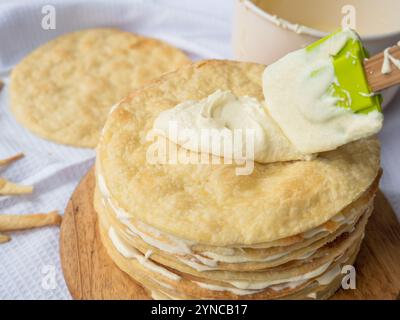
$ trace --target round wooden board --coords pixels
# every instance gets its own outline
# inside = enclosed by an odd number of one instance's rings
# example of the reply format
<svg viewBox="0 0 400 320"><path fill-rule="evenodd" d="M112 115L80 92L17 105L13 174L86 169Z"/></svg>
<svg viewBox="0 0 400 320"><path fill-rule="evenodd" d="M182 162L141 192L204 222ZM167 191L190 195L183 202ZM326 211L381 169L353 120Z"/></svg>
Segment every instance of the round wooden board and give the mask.
<svg viewBox="0 0 400 320"><path fill-rule="evenodd" d="M62 268L67 285L71 294L74 299L150 299L144 289L116 266L108 256L101 242L97 224L97 216L92 204L94 188L94 173L92 169L82 180L72 196L65 211L60 234L60 249ZM375 204L375 210L368 224L365 238L355 266L357 273L356 284L358 289L352 290L345 290L341 289L334 295L333 299L398 299L400 290L400 226L391 207L381 192L378 192Z"/></svg>

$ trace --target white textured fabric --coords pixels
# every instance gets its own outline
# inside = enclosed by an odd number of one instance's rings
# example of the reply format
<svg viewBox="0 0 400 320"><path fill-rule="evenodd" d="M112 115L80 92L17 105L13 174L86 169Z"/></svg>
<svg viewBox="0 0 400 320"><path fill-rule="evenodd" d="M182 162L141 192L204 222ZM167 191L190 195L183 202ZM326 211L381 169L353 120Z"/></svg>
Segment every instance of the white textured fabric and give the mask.
<svg viewBox="0 0 400 320"><path fill-rule="evenodd" d="M0 1L0 76L7 83L0 95L0 158L7 157L22 151L26 154L25 158L0 171L0 175L15 182L36 185L33 195L16 197L0 197L0 213L20 214L34 212L44 212L56 209L63 211L74 188L93 162L95 151L62 146L44 140L32 134L15 122L8 109L8 72L16 63L34 48L63 33L85 28L107 26L113 26L162 39L188 52L193 59L204 58L230 58L230 35L233 0L137 0L115 1L82 1L74 0L32 1ZM29 231L12 233L12 241L6 244L0 245L0 299L70 299L65 283L60 266L59 251L59 230L55 226ZM398 167L400 160L400 108L394 104L400 104L400 95L386 112L386 122L381 136L383 144L383 165L385 172L381 187L399 213L400 211L400 171ZM56 8L56 30L43 30L41 26L42 14L42 7L50 3Z"/></svg>

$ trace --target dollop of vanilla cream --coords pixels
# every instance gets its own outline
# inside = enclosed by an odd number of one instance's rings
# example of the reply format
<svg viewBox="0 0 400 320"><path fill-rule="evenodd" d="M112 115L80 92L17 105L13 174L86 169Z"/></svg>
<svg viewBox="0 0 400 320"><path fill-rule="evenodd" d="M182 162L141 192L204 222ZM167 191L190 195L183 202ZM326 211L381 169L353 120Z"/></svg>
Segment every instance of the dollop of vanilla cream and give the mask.
<svg viewBox="0 0 400 320"><path fill-rule="evenodd" d="M343 108L338 105L339 99L332 94L331 86L337 82L332 56L336 55L344 47L348 40L357 38L356 34L349 29L334 35L328 40L313 50L303 49L290 53L265 69L263 76L263 90L268 110L270 114L296 148L305 154L309 154L332 150L347 143L375 134L380 131L383 123L383 116L381 112L375 111L365 114L358 114L349 109Z"/></svg>
<svg viewBox="0 0 400 320"><path fill-rule="evenodd" d="M154 130L184 148L192 151L211 154L226 158L252 160L262 163L302 159L309 158L297 150L284 134L268 113L264 102L248 96L237 97L232 92L218 90L205 98L197 101L185 101L170 109L161 112L154 122Z"/></svg>

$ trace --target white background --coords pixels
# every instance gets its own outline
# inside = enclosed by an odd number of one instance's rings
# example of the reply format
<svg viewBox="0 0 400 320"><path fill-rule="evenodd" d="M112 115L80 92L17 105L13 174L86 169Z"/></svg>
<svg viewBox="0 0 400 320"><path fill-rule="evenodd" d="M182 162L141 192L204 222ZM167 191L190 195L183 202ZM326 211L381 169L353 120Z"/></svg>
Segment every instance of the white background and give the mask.
<svg viewBox="0 0 400 320"><path fill-rule="evenodd" d="M60 0L52 1L4 1L0 2L0 77L7 83L0 95L0 159L22 151L26 154L25 158L9 167L0 171L0 175L16 182L36 185L33 195L14 197L0 197L0 213L20 214L34 212L44 212L56 209L63 211L74 188L93 162L94 152L90 150L61 146L38 138L16 123L8 110L8 74L14 64L39 45L63 33L89 27L115 26L142 34L162 39L185 50L193 59L206 58L231 58L230 36L233 0L178 0L64 1ZM69 299L70 297L62 276L59 258L59 230L55 226L29 231L11 233L13 241L0 246L0 299ZM382 164L384 171L381 188L399 215L400 211L400 94L385 111L385 124L380 136L382 143ZM50 3L56 7L56 30L42 30L41 25L42 14L41 7Z"/></svg>

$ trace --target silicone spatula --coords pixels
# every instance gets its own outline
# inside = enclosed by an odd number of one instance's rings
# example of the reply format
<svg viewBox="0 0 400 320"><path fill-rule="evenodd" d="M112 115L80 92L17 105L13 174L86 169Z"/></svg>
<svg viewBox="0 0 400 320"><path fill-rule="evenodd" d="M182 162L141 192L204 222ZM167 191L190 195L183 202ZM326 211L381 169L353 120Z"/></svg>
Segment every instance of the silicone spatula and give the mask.
<svg viewBox="0 0 400 320"><path fill-rule="evenodd" d="M359 39L349 39L339 53L332 57L337 82L332 85L333 94L340 98L338 104L340 107L349 108L356 113L367 113L376 110L381 112L381 96L377 93L396 84L400 84L400 69L396 68L388 74L383 74L381 70L384 59L384 53L381 53L368 60L368 54L362 44L361 40ZM315 49L341 30L318 41L307 47L307 50L311 51ZM394 47L391 52L392 60L400 57L400 47Z"/></svg>

